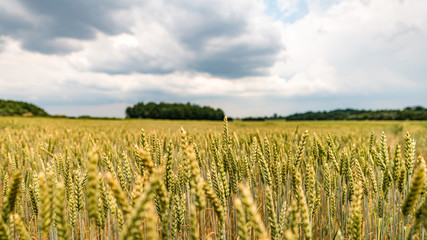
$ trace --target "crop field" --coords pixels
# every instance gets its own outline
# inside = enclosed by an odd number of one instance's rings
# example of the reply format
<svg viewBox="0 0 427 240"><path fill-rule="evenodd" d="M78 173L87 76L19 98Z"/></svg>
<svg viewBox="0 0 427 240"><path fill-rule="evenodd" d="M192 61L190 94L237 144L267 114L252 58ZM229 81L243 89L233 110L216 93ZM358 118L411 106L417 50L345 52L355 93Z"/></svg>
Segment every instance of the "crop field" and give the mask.
<svg viewBox="0 0 427 240"><path fill-rule="evenodd" d="M0 239L250 239L425 239L427 223L427 182L425 157L427 152L427 122L295 122L273 121L259 122L223 121L101 120L77 120L67 119L2 117L0 121Z"/></svg>

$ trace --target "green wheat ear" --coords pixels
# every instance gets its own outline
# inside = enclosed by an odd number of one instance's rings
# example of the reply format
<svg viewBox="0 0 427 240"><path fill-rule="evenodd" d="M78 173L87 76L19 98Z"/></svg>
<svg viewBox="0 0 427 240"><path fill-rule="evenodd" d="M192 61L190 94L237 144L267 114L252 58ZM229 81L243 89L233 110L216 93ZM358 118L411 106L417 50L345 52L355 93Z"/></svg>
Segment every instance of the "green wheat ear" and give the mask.
<svg viewBox="0 0 427 240"><path fill-rule="evenodd" d="M246 215L243 208L243 205L240 199L238 198L236 198L234 203L235 203L236 212L238 224L238 232L239 238L244 240L249 239L248 236L248 227L247 229L248 224L246 220Z"/></svg>
<svg viewBox="0 0 427 240"><path fill-rule="evenodd" d="M362 181L358 180L355 185L355 192L352 197L351 203L350 214L351 219L350 226L350 230L352 238L353 239L361 239L362 215L361 211L362 207Z"/></svg>
<svg viewBox="0 0 427 240"><path fill-rule="evenodd" d="M407 133L404 139L405 145L405 154L404 152L405 158L405 164L406 170L408 174L412 174L413 166L414 168L415 156L415 144L416 144L414 139L412 139L409 133Z"/></svg>
<svg viewBox="0 0 427 240"><path fill-rule="evenodd" d="M220 223L224 223L225 219L225 215L223 206L211 187L211 186L206 183L205 183L203 187L203 189L207 199L212 203L216 216L217 216Z"/></svg>
<svg viewBox="0 0 427 240"><path fill-rule="evenodd" d="M41 198L41 209L39 218L40 220L40 227L44 235L46 236L49 234L52 222L53 216L53 211L54 189L54 185L53 172L49 170L46 174L42 172L39 175Z"/></svg>
<svg viewBox="0 0 427 240"><path fill-rule="evenodd" d="M271 235L272 239L276 239L278 238L277 233L278 235L278 229L277 216L276 211L274 206L272 190L271 189L269 186L266 186L266 207L268 212L269 218L269 222L271 231Z"/></svg>
<svg viewBox="0 0 427 240"><path fill-rule="evenodd" d="M411 180L411 184L409 190L409 191L406 196L401 208L403 215L406 216L410 213L416 202L421 193L421 191L423 187L425 175L425 167L424 165L420 165L416 170L414 177Z"/></svg>
<svg viewBox="0 0 427 240"><path fill-rule="evenodd" d="M87 207L88 215L91 220L96 221L98 217L97 213L98 191L97 192L98 186L98 177L97 164L99 156L96 152L97 151L92 150L89 155L88 169L88 173L87 196Z"/></svg>
<svg viewBox="0 0 427 240"><path fill-rule="evenodd" d="M17 233L19 233L20 239L25 240L29 240L31 239L29 234L22 219L19 214L12 214L14 215L10 215L10 221L12 226L13 226ZM1 231L0 234L2 234Z"/></svg>
<svg viewBox="0 0 427 240"><path fill-rule="evenodd" d="M306 239L311 239L312 237L312 232L310 218L310 212L307 203L305 195L303 192L301 185L297 186L297 200L298 204L300 207L300 211L302 228L304 235Z"/></svg>
<svg viewBox="0 0 427 240"><path fill-rule="evenodd" d="M17 204L19 192L20 192L21 188L22 175L20 171L16 171L13 176L12 179L10 188L5 202L2 209L2 217L4 222L7 222L9 216L14 210Z"/></svg>
<svg viewBox="0 0 427 240"><path fill-rule="evenodd" d="M198 240L200 236L199 231L199 226L198 222L197 213L196 207L192 204L190 206L190 239L193 240Z"/></svg>
<svg viewBox="0 0 427 240"><path fill-rule="evenodd" d="M67 219L66 211L66 207L64 203L63 197L65 194L65 188L63 183L59 182L56 186L55 191L54 205L55 219L57 231L58 239L65 240L69 239Z"/></svg>
<svg viewBox="0 0 427 240"><path fill-rule="evenodd" d="M333 238L333 240L343 240L344 238L340 229L338 229Z"/></svg>
<svg viewBox="0 0 427 240"><path fill-rule="evenodd" d="M153 207L151 202L155 194L156 189L160 187L161 177L162 175L160 171L156 171L151 180L150 184L146 185L143 192L136 201L134 206L127 219L120 237L121 240L128 239L135 239L140 233L140 228L142 224L142 219L145 213L146 214L147 226L146 224L147 238L150 239L155 239L156 234L155 233L155 217L156 215Z"/></svg>
<svg viewBox="0 0 427 240"><path fill-rule="evenodd" d="M298 235L299 228L298 223L298 211L299 211L298 207L297 203L298 204L296 200L292 200L289 212L286 216L286 228L287 228L284 232L286 238L288 238L292 236L295 237Z"/></svg>
<svg viewBox="0 0 427 240"><path fill-rule="evenodd" d="M9 230L7 224L4 223L1 217L0 220L0 240L10 240L10 235Z"/></svg>
<svg viewBox="0 0 427 240"><path fill-rule="evenodd" d="M239 187L239 188L241 196L241 200L243 204L247 217L249 220L253 228L258 239L269 239L264 223L261 218L261 217L257 211L257 207L251 195L250 191L248 187L241 183L240 182Z"/></svg>
<svg viewBox="0 0 427 240"><path fill-rule="evenodd" d="M168 215L169 203L170 199L168 199L167 195L167 191L165 186L162 181L159 181L159 185L156 190L155 201L157 210L162 226L162 239L167 239L168 237L168 226L169 220Z"/></svg>
<svg viewBox="0 0 427 240"><path fill-rule="evenodd" d="M111 173L107 172L105 175L105 178L109 187L112 192L117 204L121 209L123 213L124 217L125 216L129 213L129 202L128 202L124 192L123 191L120 187L116 179L114 178L113 177Z"/></svg>

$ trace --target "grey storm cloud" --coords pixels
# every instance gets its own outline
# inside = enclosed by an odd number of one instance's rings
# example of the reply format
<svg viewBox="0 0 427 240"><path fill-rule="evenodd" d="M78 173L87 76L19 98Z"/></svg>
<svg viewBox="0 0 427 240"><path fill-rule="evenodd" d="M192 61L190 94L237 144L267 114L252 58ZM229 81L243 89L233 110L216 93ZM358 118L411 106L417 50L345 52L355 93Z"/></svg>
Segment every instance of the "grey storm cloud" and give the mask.
<svg viewBox="0 0 427 240"><path fill-rule="evenodd" d="M113 12L128 6L125 1L117 1L107 0L102 2L95 0L65 0L61 1L39 0L35 1L31 0L21 0L19 1L29 12L29 13L42 19L40 22L27 21L10 13L6 10L0 11L0 34L5 34L22 41L22 45L25 49L46 54L68 53L77 50L77 49L61 39L68 38L82 40L93 39L97 30L109 34L117 34L126 31L128 29L110 16Z"/></svg>
<svg viewBox="0 0 427 240"><path fill-rule="evenodd" d="M276 60L277 51L280 47L278 43L272 42L272 45L264 46L254 46L247 44L242 44L228 48L222 51L208 54L202 57L191 65L198 71L211 73L213 75L230 78L237 78L245 76L258 76L265 75L267 68L271 66Z"/></svg>
<svg viewBox="0 0 427 240"><path fill-rule="evenodd" d="M0 39L0 52L2 52L4 48L4 40Z"/></svg>
<svg viewBox="0 0 427 240"><path fill-rule="evenodd" d="M34 12L40 14L47 16L51 19L48 30L46 34L52 37L65 37L81 39L89 39L94 37L94 29L97 29L103 32L111 34L117 33L124 30L123 26L120 26L116 21L112 20L110 15L113 10L116 10L128 6L120 1L105 0L101 2L97 0L68 0L62 1L40 0L36 1L32 0L21 0L21 2Z"/></svg>
<svg viewBox="0 0 427 240"><path fill-rule="evenodd" d="M137 49L133 52L128 52L124 58L96 62L92 63L89 70L111 74L129 74L133 73L166 74L177 71L203 72L215 76L230 78L237 78L265 74L265 70L274 64L277 59L278 54L283 48L279 34L274 34L275 30L265 26L260 34L268 33L261 43L252 43L250 38L259 30L249 25L252 16L244 11L236 10L226 10L227 2L223 2L220 7L213 7L211 1L167 1L157 5L153 4L155 9L150 9L153 5L130 0L126 1L110 0L101 1L95 0L64 0L60 1L42 0L18 0L32 16L38 16L40 21L28 21L0 9L0 35L9 36L20 41L23 48L35 52L46 54L65 54L81 50L82 46L71 40L94 40L98 31L110 36L125 33L133 34L130 26L126 24L114 14L121 10L130 12L136 8L143 21L154 22L162 26L173 40L189 54L196 57L183 59L178 56L166 57L149 55L142 49ZM210 49L212 40L220 39L220 48L215 50ZM242 38L249 39L245 41L227 42Z"/></svg>
<svg viewBox="0 0 427 240"><path fill-rule="evenodd" d="M257 34L261 35L265 34L264 38L268 40L259 43L247 41L232 44L233 39L248 37L246 34L250 34L256 31L250 23L252 17L243 11L236 12L232 10L227 11L223 11L220 5L218 10L213 10L211 3L206 2L202 4L191 1L185 1L185 5L180 5L187 13L184 17L178 20L178 24L184 26L175 33L185 47L196 52L197 59L189 63L187 67L196 71L206 72L212 75L228 78L237 78L258 75L264 75L266 68L271 67L277 59L277 55L283 48L279 34L276 34L274 29L269 29L268 25ZM223 38L222 42L218 50L209 50L210 45L209 40Z"/></svg>
<svg viewBox="0 0 427 240"><path fill-rule="evenodd" d="M206 2L203 4L191 2L186 2L184 11L189 11L176 23L183 26L176 31L177 36L183 44L191 51L196 52L197 59L189 63L186 67L192 70L208 73L212 75L228 78L240 78L240 77L265 75L267 68L272 66L277 59L278 54L283 48L279 34L276 34L275 29L267 27L254 35L265 35L263 43L258 43L251 41L246 41L235 43L231 43L235 39L247 37L246 35L255 32L260 29L253 29L249 22L251 17L241 12L238 13L231 11L225 14L220 8L218 11L213 10L211 4ZM218 50L211 50L209 40L223 38Z"/></svg>
<svg viewBox="0 0 427 240"><path fill-rule="evenodd" d="M7 11L7 9L0 8L0 35L17 35L22 32L33 27L31 23L23 19L19 16L14 15Z"/></svg>
<svg viewBox="0 0 427 240"><path fill-rule="evenodd" d="M174 20L174 24L169 26L174 33L187 48L194 50L198 50L203 49L204 46L211 38L226 37L230 38L239 36L247 31L249 18L243 14L233 14L233 12L224 14L220 9L214 9L209 1L202 3L195 3L191 1L185 1L178 4L174 3L174 7L181 13Z"/></svg>

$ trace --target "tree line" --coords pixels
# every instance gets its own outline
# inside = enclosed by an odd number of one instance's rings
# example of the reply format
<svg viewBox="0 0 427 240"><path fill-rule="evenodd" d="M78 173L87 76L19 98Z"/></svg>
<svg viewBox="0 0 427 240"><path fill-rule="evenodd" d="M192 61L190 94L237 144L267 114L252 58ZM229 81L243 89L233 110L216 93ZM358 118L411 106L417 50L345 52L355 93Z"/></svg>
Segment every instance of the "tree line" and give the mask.
<svg viewBox="0 0 427 240"><path fill-rule="evenodd" d="M142 102L136 104L131 107L126 108L126 118L138 118L161 119L186 120L223 120L225 115L222 109L216 109L206 106L200 106L195 104L185 103L187 104L177 103L163 103L165 102L158 103L150 102L145 104Z"/></svg>
<svg viewBox="0 0 427 240"><path fill-rule="evenodd" d="M275 120L300 121L323 120L427 120L427 109L421 106L416 106L414 107L407 107L402 110L367 110L345 109L341 109L329 111L321 111L315 112L311 111L303 113L299 113L291 115L284 117L275 115L271 117L261 117L255 118L251 117L241 119L247 121L254 121Z"/></svg>
<svg viewBox="0 0 427 240"><path fill-rule="evenodd" d="M0 98L0 116L40 116L45 117L50 115L44 110L32 104L24 102L19 101L5 100L1 100Z"/></svg>

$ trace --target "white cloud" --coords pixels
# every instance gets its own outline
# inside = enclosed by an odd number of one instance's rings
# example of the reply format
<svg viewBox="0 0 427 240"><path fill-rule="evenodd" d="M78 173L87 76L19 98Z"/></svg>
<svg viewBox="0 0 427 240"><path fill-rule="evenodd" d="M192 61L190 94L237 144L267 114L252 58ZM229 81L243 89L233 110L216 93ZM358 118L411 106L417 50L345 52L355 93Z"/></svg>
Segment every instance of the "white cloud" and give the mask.
<svg viewBox="0 0 427 240"><path fill-rule="evenodd" d="M68 106L69 112L76 116L80 105L87 105L86 109L98 107L100 115L111 106L115 115L123 105L140 101L192 101L202 104L216 104L235 115L259 115L277 112L281 114L290 113L303 104L322 109L331 107L331 101L320 100L314 104L300 103L304 99L314 101L325 96L337 96L351 107L356 102L345 95L369 97L375 95L378 103L383 103L382 94L414 99L414 104L422 104L426 100L416 98L427 90L426 74L427 48L427 2L415 0L376 0L364 1L356 0L330 1L310 0L276 0L284 15L291 15L299 11L303 1L309 10L307 14L291 23L282 23L265 14L265 3L257 0L245 1L192 1L176 2L152 0L141 2L128 1L126 6L107 13L101 10L103 17L111 16L112 22L121 19L120 26L127 26L120 31L118 26L108 28L103 23L91 19L86 27L91 26L93 36L83 30L81 34L88 37L43 36L52 49L61 51L48 54L27 48L24 42L25 34L11 34L0 27L0 93L2 97L32 101L42 104L55 113L62 106ZM36 25L46 21L46 16L35 13L21 3L7 0L0 11L24 19L26 24ZM91 111L81 109L83 115Z"/></svg>
<svg viewBox="0 0 427 240"><path fill-rule="evenodd" d="M277 0L277 4L280 10L285 16L289 16L299 11L299 5L300 5L302 0Z"/></svg>
<svg viewBox="0 0 427 240"><path fill-rule="evenodd" d="M107 105L117 102L126 102L149 101L146 96L153 92L161 92L167 95L175 96L179 98L196 99L233 96L259 96L286 87L281 79L269 78L264 81L264 77L248 77L231 81L226 79L212 76L208 74L191 72L175 72L161 75L136 73L111 75L100 72L83 71L73 54L67 56L57 55L46 55L27 51L22 49L16 40L6 38L4 51L0 53L0 94L5 98L19 99L43 104L53 111L60 108L51 106L64 105L74 109L76 105ZM155 99L160 101L163 99Z"/></svg>
<svg viewBox="0 0 427 240"><path fill-rule="evenodd" d="M111 36L100 33L95 40L86 42L82 51L70 54L70 61L83 70L112 73L151 72L155 73L168 72L180 67L189 54L159 26L155 24L139 25L133 34L123 34Z"/></svg>
<svg viewBox="0 0 427 240"><path fill-rule="evenodd" d="M352 92L356 91L379 92L386 90L412 89L418 84L423 84L424 73L413 76L409 75L411 71L422 62L427 62L427 48L424 42L427 41L427 17L425 13L427 9L427 2L412 0L403 1L375 0L364 2L357 0L347 0L334 5L323 11L313 11L293 24L286 25L283 36L286 49L283 62L278 62L273 69L273 73L289 77L305 75L307 81L319 81L336 91Z"/></svg>
<svg viewBox="0 0 427 240"><path fill-rule="evenodd" d="M177 2L148 1L141 5L136 5L128 11L126 17L123 11L119 14L125 16L125 20L129 25L129 32L113 35L98 32L96 38L90 41L86 41L82 51L72 53L72 62L83 69L111 73L121 73L125 74L134 72L147 73L168 73L176 71L187 71L204 72L216 76L236 78L250 76L254 74L265 74L267 69L272 66L281 48L280 23L265 15L263 11L264 6L262 2L255 0L250 1L236 1L231 4L227 1ZM211 8L214 3L215 8Z"/></svg>

